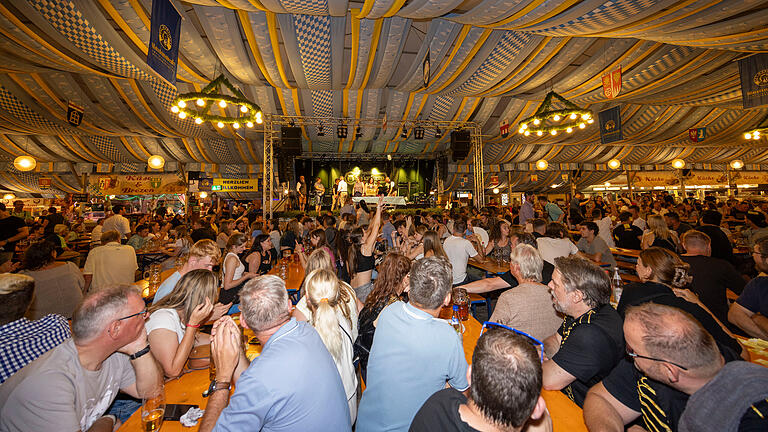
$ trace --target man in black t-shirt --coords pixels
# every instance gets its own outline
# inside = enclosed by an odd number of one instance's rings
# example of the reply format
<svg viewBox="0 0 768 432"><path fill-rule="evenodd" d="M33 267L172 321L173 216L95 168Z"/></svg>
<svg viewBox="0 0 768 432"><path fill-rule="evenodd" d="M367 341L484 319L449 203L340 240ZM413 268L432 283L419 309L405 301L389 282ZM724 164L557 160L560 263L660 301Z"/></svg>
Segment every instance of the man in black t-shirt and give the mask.
<svg viewBox="0 0 768 432"><path fill-rule="evenodd" d="M646 303L627 310L624 326L627 357L605 379L590 390L584 405L584 418L588 430L624 430L624 426L639 418L645 429L651 431L684 431L689 432L706 430L719 431L733 430L746 431L766 431L768 427L768 371L762 366L736 361L725 363L717 344L710 334L690 315L679 309L653 303Z"/></svg>
<svg viewBox="0 0 768 432"><path fill-rule="evenodd" d="M467 397L459 391L449 388L434 393L422 406L415 416L410 426L409 432L470 432L500 429L519 432L530 419L535 421L547 415L545 402L540 395L542 386L542 374L539 354L528 339L509 330L496 327L482 334L473 353L472 365L468 370L470 385ZM547 417L541 421L542 430L552 431L551 419Z"/></svg>
<svg viewBox="0 0 768 432"><path fill-rule="evenodd" d="M3 251L14 253L16 244L20 240L26 238L29 234L29 230L24 221L20 218L15 216L11 216L7 209L5 204L0 203L0 247Z"/></svg>
<svg viewBox="0 0 768 432"><path fill-rule="evenodd" d="M703 232L709 236L711 240L711 257L724 259L732 264L736 265L736 261L733 252L733 246L726 233L719 227L722 220L722 214L714 210L708 210L703 212L700 225L694 229Z"/></svg>
<svg viewBox="0 0 768 432"><path fill-rule="evenodd" d="M45 234L52 234L56 225L64 223L64 218L62 214L57 212L57 208L51 206L48 210L48 214L43 221L43 225Z"/></svg>
<svg viewBox="0 0 768 432"><path fill-rule="evenodd" d="M626 211L619 214L619 218L620 224L615 227L612 234L616 247L630 249L641 250L641 240L643 233L643 231L635 225L632 224L632 214Z"/></svg>
<svg viewBox="0 0 768 432"><path fill-rule="evenodd" d="M555 270L549 285L555 309L566 315L563 323L558 332L544 340L546 352L550 359L543 363L543 387L548 390L561 390L580 407L589 388L606 377L623 356L624 350L624 342L621 318L609 303L611 291L609 278L605 271L592 262L578 257L555 257Z"/></svg>

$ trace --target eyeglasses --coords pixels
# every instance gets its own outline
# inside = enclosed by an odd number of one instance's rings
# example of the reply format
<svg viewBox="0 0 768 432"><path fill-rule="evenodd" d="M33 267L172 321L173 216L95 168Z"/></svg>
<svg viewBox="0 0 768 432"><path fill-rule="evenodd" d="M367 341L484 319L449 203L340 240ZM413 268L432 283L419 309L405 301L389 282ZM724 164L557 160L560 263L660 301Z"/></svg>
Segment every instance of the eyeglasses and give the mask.
<svg viewBox="0 0 768 432"><path fill-rule="evenodd" d="M689 369L677 363L675 363L667 360L651 357L640 355L634 352L630 346L626 346L626 353L634 362L634 359L639 358L648 360L668 363L673 365L685 371Z"/></svg>
<svg viewBox="0 0 768 432"><path fill-rule="evenodd" d="M147 309L146 308L141 311L124 317L117 319L117 321L125 320L136 316L140 316L145 317L147 313Z"/></svg>
<svg viewBox="0 0 768 432"><path fill-rule="evenodd" d="M496 322L487 321L483 323L480 334L481 337L487 328L502 328L513 332L526 338L534 347L538 347L537 350L539 351L540 357L541 362L543 363L544 344L540 341L532 336L524 332L518 330Z"/></svg>

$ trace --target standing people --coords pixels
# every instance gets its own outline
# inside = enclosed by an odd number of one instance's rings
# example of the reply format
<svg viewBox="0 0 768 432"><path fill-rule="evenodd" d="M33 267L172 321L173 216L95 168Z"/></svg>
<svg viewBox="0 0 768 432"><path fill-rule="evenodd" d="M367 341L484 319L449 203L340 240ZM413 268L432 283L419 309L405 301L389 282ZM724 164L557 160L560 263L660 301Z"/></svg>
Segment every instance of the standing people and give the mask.
<svg viewBox="0 0 768 432"><path fill-rule="evenodd" d="M6 209L6 205L0 202L0 247L7 252L15 253L15 250L17 242L26 238L29 236L29 229L25 224L24 220L16 216L11 215Z"/></svg>
<svg viewBox="0 0 768 432"><path fill-rule="evenodd" d="M545 195L541 195L538 199L540 204L543 208L544 216L548 222L562 222L565 216L565 214L561 208L555 203L549 201Z"/></svg>
<svg viewBox="0 0 768 432"><path fill-rule="evenodd" d="M333 212L337 205L341 208L342 202L339 201L340 196L339 189L339 184L342 178L338 177L334 180L334 185L332 189L332 205L330 211Z"/></svg>
<svg viewBox="0 0 768 432"><path fill-rule="evenodd" d="M120 233L122 239L127 239L127 237L131 232L129 220L124 216L125 212L125 206L118 204L113 207L113 215L108 218L104 221L103 232L110 231L116 231Z"/></svg>
<svg viewBox="0 0 768 432"><path fill-rule="evenodd" d="M66 223L62 214L57 212L56 207L51 206L48 210L48 214L43 218L42 223L45 230L45 234L48 235L54 233L54 229L57 225ZM130 232L130 229L127 230Z"/></svg>
<svg viewBox="0 0 768 432"><path fill-rule="evenodd" d="M363 182L360 177L361 176L357 176L356 178L355 176L355 183L353 189L353 196L356 197L362 197L364 194L365 190L365 186Z"/></svg>
<svg viewBox="0 0 768 432"><path fill-rule="evenodd" d="M325 187L322 182L322 180L318 177L314 184L314 195L313 200L316 212L319 216L321 209L325 192Z"/></svg>
<svg viewBox="0 0 768 432"><path fill-rule="evenodd" d="M245 235L239 234L234 234L228 241L226 249L226 254L222 266L222 270L223 278L221 291L219 297L222 302L227 303L239 303L239 292L245 283L258 274L247 272L245 266L241 261L239 257L245 249L247 239ZM264 235L268 241L269 236Z"/></svg>
<svg viewBox="0 0 768 432"><path fill-rule="evenodd" d="M533 204L535 196L531 193L526 195L525 200L522 205L520 209L519 218L519 224L525 227L526 223L530 220L533 220L535 217L535 213L533 208Z"/></svg>
<svg viewBox="0 0 768 432"><path fill-rule="evenodd" d="M297 197L298 203L298 210L302 212L305 211L305 206L307 202L307 188L304 176L300 176L296 186Z"/></svg>
<svg viewBox="0 0 768 432"><path fill-rule="evenodd" d="M380 197L374 218L370 226L365 231L360 227L353 230L349 235L349 241L350 245L346 259L347 269L350 279L351 285L360 301L364 303L373 287L372 278L372 274L375 267L375 258L373 255L375 245L381 223L383 208L383 197Z"/></svg>

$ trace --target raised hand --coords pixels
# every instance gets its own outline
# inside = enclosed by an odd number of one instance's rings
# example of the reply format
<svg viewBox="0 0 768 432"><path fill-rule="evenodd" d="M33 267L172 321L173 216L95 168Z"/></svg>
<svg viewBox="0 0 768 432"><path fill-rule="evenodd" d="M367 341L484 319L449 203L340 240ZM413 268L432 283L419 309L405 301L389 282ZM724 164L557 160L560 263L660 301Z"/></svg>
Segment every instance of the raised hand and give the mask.
<svg viewBox="0 0 768 432"><path fill-rule="evenodd" d="M188 324L194 326L198 326L206 322L207 319L213 310L214 307L209 298L206 297L204 303L200 304L194 308L188 320Z"/></svg>

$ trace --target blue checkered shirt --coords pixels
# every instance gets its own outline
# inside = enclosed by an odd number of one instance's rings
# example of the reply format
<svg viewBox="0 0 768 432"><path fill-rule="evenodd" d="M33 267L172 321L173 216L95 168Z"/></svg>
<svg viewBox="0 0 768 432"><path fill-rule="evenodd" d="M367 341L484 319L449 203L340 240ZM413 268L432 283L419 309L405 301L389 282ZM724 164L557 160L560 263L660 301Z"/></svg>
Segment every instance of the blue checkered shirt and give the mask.
<svg viewBox="0 0 768 432"><path fill-rule="evenodd" d="M71 336L71 330L67 319L60 315L50 314L37 320L31 321L24 318L0 326L0 385L13 374L45 353L60 344Z"/></svg>

